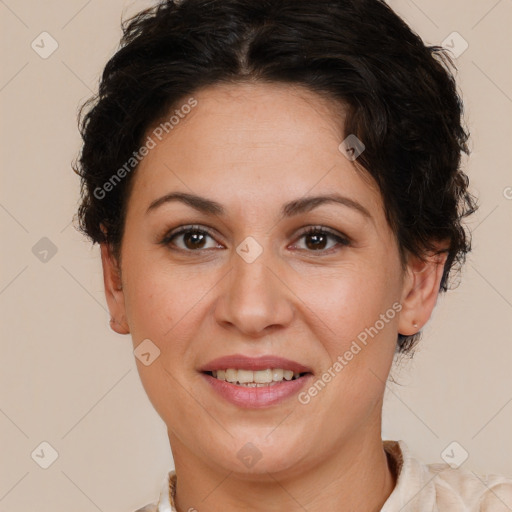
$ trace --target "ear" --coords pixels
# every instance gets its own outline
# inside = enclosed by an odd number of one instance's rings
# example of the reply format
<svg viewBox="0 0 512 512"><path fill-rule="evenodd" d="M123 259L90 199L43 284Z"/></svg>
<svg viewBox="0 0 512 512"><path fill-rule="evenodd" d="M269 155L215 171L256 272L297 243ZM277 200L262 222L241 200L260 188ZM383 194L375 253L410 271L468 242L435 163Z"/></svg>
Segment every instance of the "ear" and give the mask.
<svg viewBox="0 0 512 512"><path fill-rule="evenodd" d="M105 292L107 303L111 317L110 325L113 330L120 334L127 334L130 332L128 324L126 320L126 314L124 297L124 293L122 289L121 274L118 262L112 253L110 244L106 243L100 243Z"/></svg>
<svg viewBox="0 0 512 512"><path fill-rule="evenodd" d="M405 335L412 335L417 333L426 324L430 317L437 301L438 296L445 263L448 255L448 252L444 252L427 256L424 261L417 257L410 255L407 265L406 275L404 282L401 301L402 307L398 327L398 333Z"/></svg>

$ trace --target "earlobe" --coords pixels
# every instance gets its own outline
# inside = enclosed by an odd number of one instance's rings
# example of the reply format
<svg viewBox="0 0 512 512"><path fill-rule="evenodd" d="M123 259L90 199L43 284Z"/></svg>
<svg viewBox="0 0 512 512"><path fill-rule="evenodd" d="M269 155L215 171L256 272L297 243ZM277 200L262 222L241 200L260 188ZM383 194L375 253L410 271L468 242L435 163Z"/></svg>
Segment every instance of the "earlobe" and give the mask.
<svg viewBox="0 0 512 512"><path fill-rule="evenodd" d="M110 325L113 330L120 334L129 334L130 330L126 318L124 295L119 266L117 261L112 252L109 243L100 243L106 301L111 315Z"/></svg>
<svg viewBox="0 0 512 512"><path fill-rule="evenodd" d="M404 280L402 299L401 303L402 307L398 328L400 334L408 336L416 334L428 321L436 304L442 278L447 257L447 252L443 252L426 257L424 261L415 256L411 256L407 266L407 274Z"/></svg>

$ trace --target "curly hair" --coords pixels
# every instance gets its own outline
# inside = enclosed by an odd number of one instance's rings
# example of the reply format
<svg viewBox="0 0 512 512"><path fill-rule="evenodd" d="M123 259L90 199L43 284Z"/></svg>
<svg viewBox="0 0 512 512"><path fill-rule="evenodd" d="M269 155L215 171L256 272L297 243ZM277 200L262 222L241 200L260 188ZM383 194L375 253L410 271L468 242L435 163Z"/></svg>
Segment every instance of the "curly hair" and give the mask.
<svg viewBox="0 0 512 512"><path fill-rule="evenodd" d="M453 62L442 47L425 45L419 36L381 0L175 0L165 0L122 23L123 34L119 48L104 68L97 94L82 105L78 121L84 144L73 168L81 176L81 203L78 210L79 229L95 243L108 243L119 258L127 204L134 172L123 173L123 179L108 188L104 187L141 145L148 130L195 91L214 84L254 81L300 85L345 106L344 133L356 135L366 146L356 163L377 183L382 196L387 220L397 239L403 265L409 253L421 258L436 251L436 242L447 242L447 256L439 291L447 291L449 275L459 271L471 246L471 237L462 223L463 218L477 210L476 200L468 190L468 178L461 168L462 153L468 154L468 134L463 124L463 105L456 86ZM397 352L409 353L422 333L410 336L398 335Z"/></svg>

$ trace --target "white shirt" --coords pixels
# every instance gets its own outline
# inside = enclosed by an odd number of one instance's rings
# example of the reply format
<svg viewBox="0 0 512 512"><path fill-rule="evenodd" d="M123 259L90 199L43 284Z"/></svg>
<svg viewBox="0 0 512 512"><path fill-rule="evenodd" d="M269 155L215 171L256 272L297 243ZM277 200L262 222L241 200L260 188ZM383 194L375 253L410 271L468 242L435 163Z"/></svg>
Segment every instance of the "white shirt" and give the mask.
<svg viewBox="0 0 512 512"><path fill-rule="evenodd" d="M455 468L446 463L425 464L413 457L404 441L395 441L385 440L383 445L390 461L395 467L398 476L395 487L383 506L380 512L512 512L512 478L496 475L480 476L462 466ZM173 469L165 477L160 495L159 501L137 510L136 512L176 512L174 501L176 485L176 475Z"/></svg>

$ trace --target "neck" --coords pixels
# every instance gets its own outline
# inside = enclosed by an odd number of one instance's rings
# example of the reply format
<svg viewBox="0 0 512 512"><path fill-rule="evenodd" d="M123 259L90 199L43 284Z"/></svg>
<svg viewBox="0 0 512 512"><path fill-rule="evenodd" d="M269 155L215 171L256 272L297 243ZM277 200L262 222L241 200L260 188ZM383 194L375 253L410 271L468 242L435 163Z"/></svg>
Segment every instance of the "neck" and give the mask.
<svg viewBox="0 0 512 512"><path fill-rule="evenodd" d="M396 485L396 477L391 470L383 447L379 428L378 435L350 440L337 450L332 450L332 455L308 466L305 471L281 472L265 472L255 475L240 474L206 465L183 446L176 437L169 434L176 468L177 482L175 502L178 512L193 510L207 510L211 512L246 510L277 512L283 510L317 512L328 510L346 511L363 510L370 512L379 512Z"/></svg>

